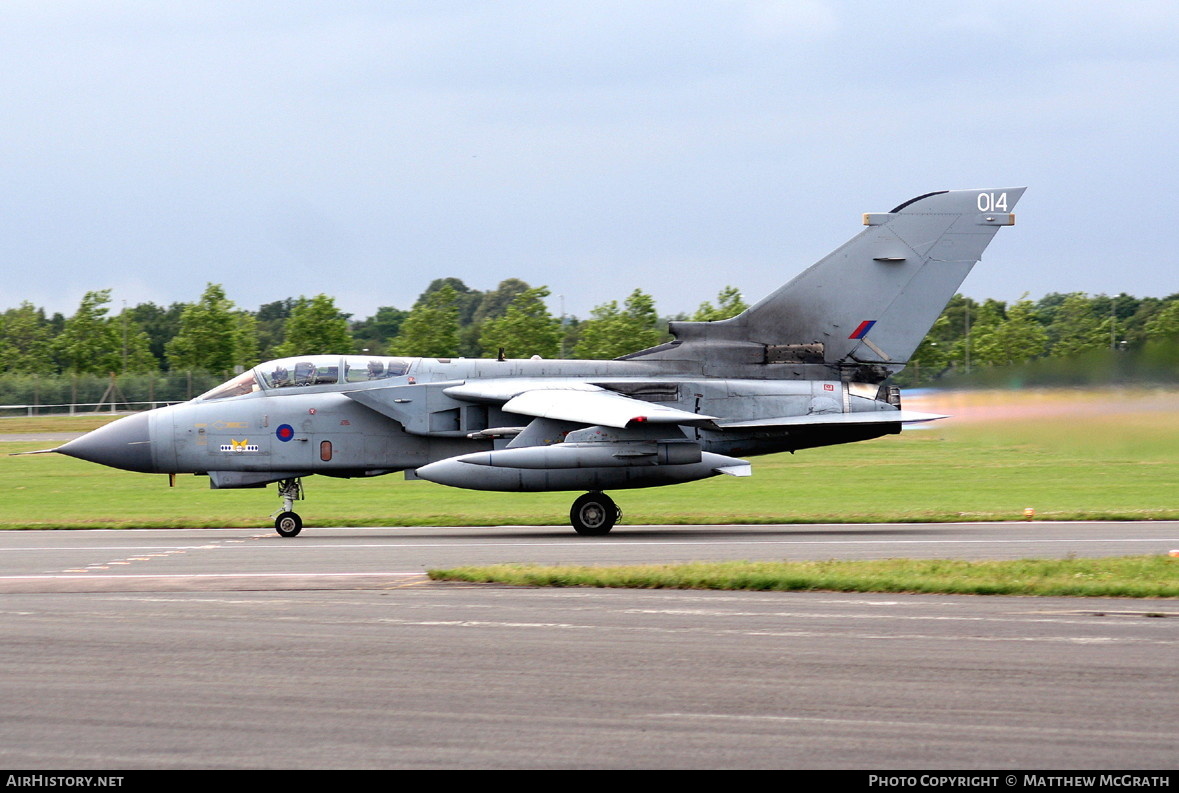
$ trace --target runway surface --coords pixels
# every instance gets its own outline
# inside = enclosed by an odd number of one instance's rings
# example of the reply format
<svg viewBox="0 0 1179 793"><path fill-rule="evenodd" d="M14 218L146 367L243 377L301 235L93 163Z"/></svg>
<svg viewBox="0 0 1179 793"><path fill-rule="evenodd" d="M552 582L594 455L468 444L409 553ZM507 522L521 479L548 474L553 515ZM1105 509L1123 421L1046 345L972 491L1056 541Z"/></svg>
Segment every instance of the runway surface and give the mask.
<svg viewBox="0 0 1179 793"><path fill-rule="evenodd" d="M1166 552L1179 546L1179 524L1158 522L716 527L620 527L607 538L577 538L567 527L308 529L293 541L262 530L0 532L0 702L0 763L11 768L998 768L1175 769L1179 729L1179 602L1091 599L534 589L429 583L425 568L497 561L624 563L702 559L925 557L993 558Z"/></svg>

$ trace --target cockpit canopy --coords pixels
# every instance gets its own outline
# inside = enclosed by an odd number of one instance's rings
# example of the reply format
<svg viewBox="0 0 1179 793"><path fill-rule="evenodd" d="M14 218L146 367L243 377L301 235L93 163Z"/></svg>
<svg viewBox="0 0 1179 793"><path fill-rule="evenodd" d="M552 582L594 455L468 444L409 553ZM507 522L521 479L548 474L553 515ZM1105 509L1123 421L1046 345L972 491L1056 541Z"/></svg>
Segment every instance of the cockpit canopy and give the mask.
<svg viewBox="0 0 1179 793"><path fill-rule="evenodd" d="M292 357L267 362L241 374L197 397L202 402L239 396L262 390L367 382L392 378L406 375L414 359L362 356L341 356L316 355Z"/></svg>

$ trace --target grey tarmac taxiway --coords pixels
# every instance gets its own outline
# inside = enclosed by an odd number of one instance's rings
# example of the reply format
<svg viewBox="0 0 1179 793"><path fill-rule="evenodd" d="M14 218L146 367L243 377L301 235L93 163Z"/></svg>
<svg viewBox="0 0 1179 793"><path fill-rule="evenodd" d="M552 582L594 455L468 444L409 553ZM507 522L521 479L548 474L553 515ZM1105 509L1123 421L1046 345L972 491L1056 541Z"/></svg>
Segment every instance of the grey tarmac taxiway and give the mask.
<svg viewBox="0 0 1179 793"><path fill-rule="evenodd" d="M1176 769L1179 714L1179 601L520 588L429 582L425 568L496 561L619 563L705 559L924 557L997 558L1166 552L1179 546L1179 524L1159 522L716 527L624 526L601 540L570 536L566 527L310 529L293 541L256 529L0 533L0 702L0 764L29 769L228 768L743 768Z"/></svg>

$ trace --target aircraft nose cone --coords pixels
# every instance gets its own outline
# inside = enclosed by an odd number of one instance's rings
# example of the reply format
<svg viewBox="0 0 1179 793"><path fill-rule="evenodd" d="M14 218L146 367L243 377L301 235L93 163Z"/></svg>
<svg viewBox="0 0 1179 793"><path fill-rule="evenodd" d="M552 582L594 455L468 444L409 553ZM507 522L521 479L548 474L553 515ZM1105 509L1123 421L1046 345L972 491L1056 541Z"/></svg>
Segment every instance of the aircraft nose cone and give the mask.
<svg viewBox="0 0 1179 793"><path fill-rule="evenodd" d="M119 419L70 442L56 449L57 452L80 459L126 470L149 473L156 471L153 459L150 435L150 413L140 413Z"/></svg>

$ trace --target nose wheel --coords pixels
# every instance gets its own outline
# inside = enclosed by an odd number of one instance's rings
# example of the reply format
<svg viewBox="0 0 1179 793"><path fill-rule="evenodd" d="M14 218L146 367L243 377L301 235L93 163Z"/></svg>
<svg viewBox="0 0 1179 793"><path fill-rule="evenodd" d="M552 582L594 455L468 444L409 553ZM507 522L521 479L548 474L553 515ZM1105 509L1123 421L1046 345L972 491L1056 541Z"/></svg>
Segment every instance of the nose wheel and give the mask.
<svg viewBox="0 0 1179 793"><path fill-rule="evenodd" d="M293 537L299 534L302 528L302 522L301 518L297 513L289 511L284 511L275 520L275 528L278 534L284 537Z"/></svg>
<svg viewBox="0 0 1179 793"><path fill-rule="evenodd" d="M303 526L301 517L292 510L295 501L303 499L303 492L300 479L286 479L278 482L278 494L283 501L283 505L274 522L275 529L280 536L287 537L293 537L299 534Z"/></svg>

